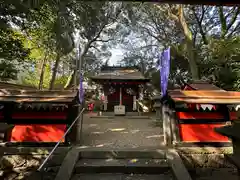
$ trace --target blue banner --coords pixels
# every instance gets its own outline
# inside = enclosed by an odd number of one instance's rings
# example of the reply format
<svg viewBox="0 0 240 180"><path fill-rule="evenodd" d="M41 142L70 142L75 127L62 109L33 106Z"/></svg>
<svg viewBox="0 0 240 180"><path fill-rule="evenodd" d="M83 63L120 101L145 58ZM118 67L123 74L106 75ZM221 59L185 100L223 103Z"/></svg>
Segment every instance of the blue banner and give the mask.
<svg viewBox="0 0 240 180"><path fill-rule="evenodd" d="M160 77L160 82L162 95L165 96L167 92L168 81L170 69L170 48L167 48L169 49L163 51L159 57L159 61Z"/></svg>

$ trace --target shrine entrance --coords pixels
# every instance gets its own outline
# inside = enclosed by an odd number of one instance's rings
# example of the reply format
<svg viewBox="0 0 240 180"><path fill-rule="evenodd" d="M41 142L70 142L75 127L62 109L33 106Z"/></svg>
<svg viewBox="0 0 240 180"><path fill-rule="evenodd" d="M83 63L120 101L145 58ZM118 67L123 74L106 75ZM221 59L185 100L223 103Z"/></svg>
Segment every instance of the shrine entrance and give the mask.
<svg viewBox="0 0 240 180"><path fill-rule="evenodd" d="M128 112L137 111L137 107L136 106L137 100L140 100L143 95L143 87L146 82L149 82L149 79L145 78L137 67L132 67L110 66L105 66L101 68L101 70L100 74L91 78L93 81L103 86L104 100L103 99L104 107L104 111L114 111L114 107L117 106L123 106L125 107L125 111Z"/></svg>
<svg viewBox="0 0 240 180"><path fill-rule="evenodd" d="M122 105L124 105L125 106L127 111L133 111L134 96L135 96L136 99L138 99L138 93L136 93L138 90L136 84L135 86L131 86L127 85L123 87L122 90L122 99L123 97ZM135 109L134 109L135 112L137 110Z"/></svg>
<svg viewBox="0 0 240 180"><path fill-rule="evenodd" d="M114 111L114 106L120 105L119 104L120 90L120 86L114 85L110 86L105 86L104 89L104 95L108 94L107 95L108 102L108 106L107 110L110 111Z"/></svg>
<svg viewBox="0 0 240 180"><path fill-rule="evenodd" d="M104 94L107 94L108 103L108 107L107 111L114 111L114 106L123 105L124 105L127 112L135 111L134 106L133 108L134 99L137 99L138 97L138 93L134 93L137 89L136 87L125 84L125 86L121 84L117 84L109 83L108 87L107 85L104 91ZM136 98L133 97L136 96ZM121 99L120 97L121 95ZM133 90L134 89L136 90Z"/></svg>

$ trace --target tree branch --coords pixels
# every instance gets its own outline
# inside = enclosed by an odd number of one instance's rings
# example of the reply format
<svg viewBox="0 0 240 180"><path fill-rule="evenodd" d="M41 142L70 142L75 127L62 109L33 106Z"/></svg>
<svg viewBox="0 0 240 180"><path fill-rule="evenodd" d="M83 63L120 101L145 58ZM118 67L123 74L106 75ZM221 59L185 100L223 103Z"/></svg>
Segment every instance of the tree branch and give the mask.
<svg viewBox="0 0 240 180"><path fill-rule="evenodd" d="M240 28L240 22L238 22L238 23L235 27L228 35L228 37L230 37L235 33L233 32L237 32L235 31Z"/></svg>
<svg viewBox="0 0 240 180"><path fill-rule="evenodd" d="M92 48L96 49L98 52L102 52L96 47L91 45L89 48L89 49Z"/></svg>
<svg viewBox="0 0 240 180"><path fill-rule="evenodd" d="M106 40L98 39L95 41L99 42L107 42L115 40L113 39L115 38L111 38Z"/></svg>
<svg viewBox="0 0 240 180"><path fill-rule="evenodd" d="M238 16L240 13L240 7L238 7L234 13L231 19L229 24L228 25L226 31L227 29L227 33L228 31L233 25L236 21Z"/></svg>
<svg viewBox="0 0 240 180"><path fill-rule="evenodd" d="M160 34L164 33L165 37L165 40L168 36L164 28L161 28L160 24L159 26L159 21L158 23L156 19L155 21L154 15L150 12L149 11L150 15L150 18L154 24L155 26L155 27L150 24L148 25L151 27L156 31L157 31L157 32L159 35L160 37Z"/></svg>
<svg viewBox="0 0 240 180"><path fill-rule="evenodd" d="M197 14L196 15L196 10L194 6L192 8L193 13L198 25L200 33L202 37L204 44L208 44L208 40L207 40L205 32L203 30L202 24L203 18L205 13L204 6L202 6L202 13L200 19L199 18Z"/></svg>
<svg viewBox="0 0 240 180"><path fill-rule="evenodd" d="M227 25L223 10L223 7L221 6L217 9L219 9L219 15L221 26L221 36L223 39L226 34L227 32Z"/></svg>
<svg viewBox="0 0 240 180"><path fill-rule="evenodd" d="M161 42L161 41L158 36L154 35L148 28L144 27L142 27L144 30L145 28L145 30L149 36L153 37L154 38L159 42Z"/></svg>

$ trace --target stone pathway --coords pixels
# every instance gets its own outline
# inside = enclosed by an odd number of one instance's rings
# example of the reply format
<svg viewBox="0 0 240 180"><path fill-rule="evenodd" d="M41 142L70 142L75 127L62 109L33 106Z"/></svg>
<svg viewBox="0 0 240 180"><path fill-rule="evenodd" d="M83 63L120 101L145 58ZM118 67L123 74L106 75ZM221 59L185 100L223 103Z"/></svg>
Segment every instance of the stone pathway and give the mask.
<svg viewBox="0 0 240 180"><path fill-rule="evenodd" d="M153 119L140 119L135 118L133 119L124 117L104 118L92 118L91 119L89 115L85 115L83 125L83 136L82 140L83 144L83 147L98 147L121 148L138 148L136 147L143 148L160 148L163 144L163 131L161 127L156 126Z"/></svg>

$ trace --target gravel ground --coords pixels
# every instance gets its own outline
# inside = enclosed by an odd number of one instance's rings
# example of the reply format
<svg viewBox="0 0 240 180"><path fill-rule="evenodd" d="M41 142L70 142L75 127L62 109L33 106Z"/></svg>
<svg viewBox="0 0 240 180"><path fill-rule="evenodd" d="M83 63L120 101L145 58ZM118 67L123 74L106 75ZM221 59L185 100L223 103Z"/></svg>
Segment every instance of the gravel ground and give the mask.
<svg viewBox="0 0 240 180"><path fill-rule="evenodd" d="M193 180L225 180L227 179L232 180L239 180L238 173L236 168L197 168L194 173L190 173L192 177Z"/></svg>
<svg viewBox="0 0 240 180"><path fill-rule="evenodd" d="M105 118L91 118L87 115L85 115L83 125L83 146L92 147L99 147L122 148L131 148L144 147L154 148L154 147L158 148L162 146L163 138L163 132L161 127L157 127L152 119L130 119L123 117L116 117L111 119Z"/></svg>

